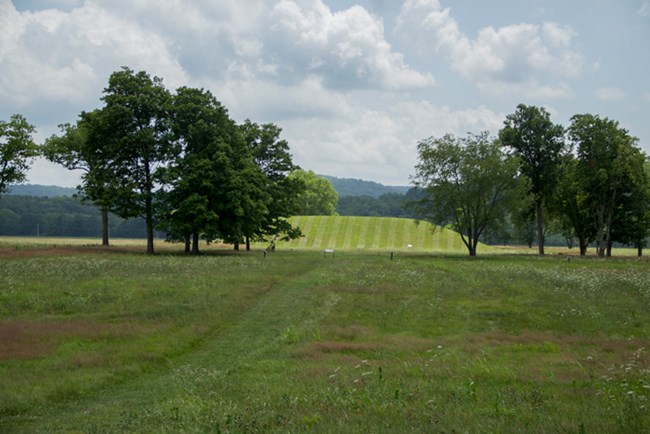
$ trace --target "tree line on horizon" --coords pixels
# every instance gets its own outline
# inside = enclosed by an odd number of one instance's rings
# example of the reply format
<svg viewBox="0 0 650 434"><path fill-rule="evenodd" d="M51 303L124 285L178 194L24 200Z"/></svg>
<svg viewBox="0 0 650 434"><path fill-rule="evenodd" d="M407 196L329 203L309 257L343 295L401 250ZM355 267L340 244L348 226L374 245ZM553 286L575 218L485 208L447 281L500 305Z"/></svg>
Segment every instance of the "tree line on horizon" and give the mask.
<svg viewBox="0 0 650 434"><path fill-rule="evenodd" d="M101 211L96 207L82 203L78 197L65 196L48 197L10 194L0 199L0 235L5 236L75 237L85 238L96 237L101 233ZM113 238L141 238L145 232L145 223L141 218L123 219L109 212L109 232Z"/></svg>
<svg viewBox="0 0 650 434"><path fill-rule="evenodd" d="M141 217L145 223L148 253L154 253L154 230L161 230L172 240L184 240L188 252L199 253L199 238L224 241L238 246L245 243L301 237L300 229L291 225L286 217L301 214L334 214L339 198L329 181L294 165L287 141L280 138L281 129L273 124L260 125L247 120L239 126L229 116L227 110L209 91L182 86L172 93L162 85L162 79L124 67L110 75L99 109L81 112L75 124L61 124L61 134L48 138L42 146L32 142L33 127L20 114L0 123L0 195L13 183L23 182L31 159L40 155L67 168L82 170L82 183L78 188L80 198L101 210L103 244L108 244L108 214L127 219ZM481 237L493 236L509 224L530 245L536 240L540 255L544 255L545 236L552 224L569 239L577 239L582 255L590 243L595 243L598 255L610 254L614 242L635 246L641 255L650 227L650 170L647 156L638 148L638 140L613 120L589 114L574 115L568 128L552 122L546 109L520 104L512 115L508 115L496 139L485 132L459 137L450 134L421 140L418 145L418 161L406 204L387 194L382 212L404 213L458 231L472 256Z"/></svg>

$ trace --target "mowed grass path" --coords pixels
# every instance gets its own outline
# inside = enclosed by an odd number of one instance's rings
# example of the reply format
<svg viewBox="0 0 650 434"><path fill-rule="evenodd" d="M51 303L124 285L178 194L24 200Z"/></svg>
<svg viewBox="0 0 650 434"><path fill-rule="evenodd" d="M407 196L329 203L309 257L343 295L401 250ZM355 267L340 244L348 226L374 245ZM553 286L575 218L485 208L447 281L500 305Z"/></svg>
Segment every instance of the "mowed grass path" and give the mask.
<svg viewBox="0 0 650 434"><path fill-rule="evenodd" d="M290 219L293 225L300 227L305 236L296 240L278 243L278 247L292 249L306 249L317 250L324 249L347 250L417 251L440 252L463 252L467 250L458 233L442 228L438 228L434 231L432 225L426 222L416 224L416 220L397 218L366 217L320 216L297 216ZM489 247L482 245L478 251L487 251Z"/></svg>
<svg viewBox="0 0 650 434"><path fill-rule="evenodd" d="M643 432L650 424L648 409L650 378L650 263L646 260L508 256L467 257L400 254L392 261L385 255L344 252L325 259L320 252L277 252L273 254L185 256L102 253L101 249L63 251L61 256L45 256L22 249L19 257L4 255L0 261L0 432L512 432Z"/></svg>

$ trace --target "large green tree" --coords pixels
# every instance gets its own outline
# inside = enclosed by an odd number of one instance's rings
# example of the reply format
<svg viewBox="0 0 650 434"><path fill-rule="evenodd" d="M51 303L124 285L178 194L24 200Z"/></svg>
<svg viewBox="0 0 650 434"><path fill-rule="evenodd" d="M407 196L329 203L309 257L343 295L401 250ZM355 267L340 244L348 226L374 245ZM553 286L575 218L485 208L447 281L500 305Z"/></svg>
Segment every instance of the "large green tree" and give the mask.
<svg viewBox="0 0 650 434"><path fill-rule="evenodd" d="M632 136L616 121L590 114L580 114L572 117L569 129L569 137L577 147L577 167L585 206L589 207L595 231L595 239L599 257L611 252L611 245L615 234L615 224L622 223L621 216L624 209L637 199L643 203L643 193L647 180L644 169L645 157L638 147L636 138ZM621 237L625 231L627 237L633 238L630 230L636 226L632 225L625 229L619 228Z"/></svg>
<svg viewBox="0 0 650 434"><path fill-rule="evenodd" d="M628 184L625 188L626 193L621 196L620 204L616 209L612 225L612 231L611 240L624 244L636 247L638 256L642 256L643 249L646 245L647 238L650 233L650 185L647 171L643 171L636 170L633 175L627 179ZM611 257L611 252L612 242L607 245L607 255Z"/></svg>
<svg viewBox="0 0 650 434"><path fill-rule="evenodd" d="M82 112L79 119L75 125L67 124L58 125L61 130L61 135L53 135L46 140L43 146L43 153L46 158L70 170L82 170L81 176L82 184L77 187L82 199L91 202L101 210L101 223L102 245L109 246L109 212L114 204L114 192L116 180L112 169L104 157L105 152L97 142L88 140L93 128L100 129L95 135L101 134L102 113L99 109L91 112Z"/></svg>
<svg viewBox="0 0 650 434"><path fill-rule="evenodd" d="M33 159L39 155L39 148L33 141L32 136L35 132L35 129L22 115L16 114L10 118L10 121L0 121L0 196L7 191L11 184L25 182L27 171Z"/></svg>
<svg viewBox="0 0 650 434"><path fill-rule="evenodd" d="M627 174L621 182L621 188L622 192L618 204L615 208L611 226L611 233L606 252L607 256L611 256L612 242L617 242L637 248L638 253L641 257L650 226L649 214L650 208L650 196L647 171L644 169L646 157L637 147L627 149L628 155L623 158L627 159Z"/></svg>
<svg viewBox="0 0 650 434"><path fill-rule="evenodd" d="M334 215L338 202L338 194L332 185L326 178L319 176L312 171L299 169L289 173L289 178L303 185L302 191L298 198L298 211L299 215Z"/></svg>
<svg viewBox="0 0 650 434"><path fill-rule="evenodd" d="M572 156L567 156L562 166L562 172L558 180L556 192L550 204L558 218L561 231L577 238L581 257L586 255L588 246L595 238L595 229L591 209L588 204L586 195L583 186L583 180L581 176L578 160Z"/></svg>
<svg viewBox="0 0 650 434"><path fill-rule="evenodd" d="M173 97L170 112L175 148L175 159L164 171L164 180L170 187L163 197L167 229L185 239L188 253L191 239L191 251L195 254L199 253L199 240L201 235L210 239L217 236L224 202L225 185L233 175L231 164L231 145L237 138L236 126L230 118L226 109L209 91L181 86Z"/></svg>
<svg viewBox="0 0 650 434"><path fill-rule="evenodd" d="M554 124L550 119L550 114L543 108L519 104L515 112L507 116L504 122L504 127L498 134L503 145L511 149L519 158L521 174L530 180L530 193L533 198L536 217L538 251L540 255L544 255L544 204L553 196L559 173L559 169L563 158L568 152L564 139L564 128L560 125Z"/></svg>
<svg viewBox="0 0 650 434"><path fill-rule="evenodd" d="M416 207L425 220L440 226L449 226L459 233L471 256L476 256L479 239L485 230L504 221L507 211L512 205L517 196L519 183L516 178L518 162L516 158L509 157L503 152L499 143L485 132L480 134L469 134L465 137L458 137L448 134L440 138L431 137L418 143L419 158L414 179L415 186L423 192L422 198L417 202Z"/></svg>
<svg viewBox="0 0 650 434"><path fill-rule="evenodd" d="M259 227L251 233L246 235L247 249L251 248L249 242L252 237L259 241L272 241L281 240L286 241L302 236L301 231L290 224L286 218L299 213L298 200L304 189L304 184L288 174L299 168L293 163L290 152L288 142L280 137L282 129L271 123L259 125L247 119L240 127L245 142L251 153L253 160L265 176L263 187L267 194L268 201L266 205L266 211Z"/></svg>
<svg viewBox="0 0 650 434"><path fill-rule="evenodd" d="M159 170L170 162L174 151L170 125L169 108L171 96L158 77L151 77L145 71L135 72L125 66L111 75L102 100L105 104L101 112L100 128L93 128L89 133L89 141L97 144L103 151L103 165L112 169L117 185L113 192L116 205L114 212L124 218L140 216L144 218L146 223L147 253L154 253L154 195L157 185Z"/></svg>

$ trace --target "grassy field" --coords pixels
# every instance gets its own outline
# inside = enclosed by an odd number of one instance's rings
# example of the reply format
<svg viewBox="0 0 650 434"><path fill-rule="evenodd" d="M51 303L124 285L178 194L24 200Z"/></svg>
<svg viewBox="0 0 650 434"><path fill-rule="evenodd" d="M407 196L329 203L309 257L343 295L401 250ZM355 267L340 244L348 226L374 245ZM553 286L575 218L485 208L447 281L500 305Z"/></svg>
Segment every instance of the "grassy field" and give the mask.
<svg viewBox="0 0 650 434"><path fill-rule="evenodd" d="M650 335L650 262L633 258L600 259L491 254L472 259L461 255L427 255L404 251L392 260L384 252L348 252L325 258L320 251L279 251L264 258L259 252L241 255L212 253L198 258L166 253L149 257L139 252L83 246L9 248L5 242L0 259L0 432L586 432L641 432L649 426L650 358L647 353Z"/></svg>
<svg viewBox="0 0 650 434"><path fill-rule="evenodd" d="M412 219L367 217L321 216L297 216L290 219L293 225L300 227L305 236L299 239L288 242L278 243L278 247L292 249L330 249L352 251L358 250L373 251L408 251L447 252L462 252L466 250L459 235L452 231L440 228L433 232L431 224L424 222L418 224ZM481 244L480 251L486 251L487 247Z"/></svg>
<svg viewBox="0 0 650 434"><path fill-rule="evenodd" d="M298 250L314 250L331 249L349 251L376 251L451 252L466 252L466 248L457 232L441 228L434 231L432 225L426 222L416 224L415 220L410 219L367 217L316 216L296 216L289 220L301 229L304 234L302 238L288 242L278 242L277 247L281 249ZM19 248L38 245L42 247L55 246L86 246L99 244L99 239L87 239L36 237L0 237L0 244ZM146 246L144 240L114 239L110 243L117 247ZM167 251L180 248L177 246L171 245L160 240L156 243L157 247ZM490 247L480 244L479 252L488 252ZM268 246L268 243L260 243L254 246L262 249ZM216 245L212 248L221 249L223 246Z"/></svg>
<svg viewBox="0 0 650 434"><path fill-rule="evenodd" d="M305 236L289 242L277 242L277 248L285 250L317 250L332 249L336 251L397 252L432 252L465 253L467 250L460 237L456 232L441 228L434 231L432 225L426 222L418 224L411 219L368 217L316 216L298 216L290 219L293 224L301 228ZM95 246L101 242L97 239L37 237L0 237L0 244L19 249L24 247L81 246ZM146 245L144 240L122 239L111 239L111 245L120 248L134 248ZM156 248L166 251L182 250L180 246L157 240ZM201 246L203 250L217 250L224 249L221 245ZM491 248L480 243L478 253L488 253ZM269 242L254 244L255 248L262 249L267 247Z"/></svg>

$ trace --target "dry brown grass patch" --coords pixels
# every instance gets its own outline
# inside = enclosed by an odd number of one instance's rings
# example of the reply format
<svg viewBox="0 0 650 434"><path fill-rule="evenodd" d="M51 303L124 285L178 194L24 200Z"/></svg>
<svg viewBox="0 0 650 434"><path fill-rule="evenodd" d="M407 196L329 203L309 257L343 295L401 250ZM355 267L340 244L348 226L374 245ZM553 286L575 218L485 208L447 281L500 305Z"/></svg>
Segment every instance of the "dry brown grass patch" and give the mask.
<svg viewBox="0 0 650 434"><path fill-rule="evenodd" d="M365 342L328 341L323 342L312 342L294 351L294 355L303 359L314 360L318 360L331 355L340 356L344 355L353 356L357 356L368 353L380 351L385 349L386 345L381 343Z"/></svg>
<svg viewBox="0 0 650 434"><path fill-rule="evenodd" d="M604 375L611 366L619 366L628 362L633 354L641 348L650 348L650 342L636 339L618 339L599 337L588 337L576 335L565 335L541 331L526 331L516 335L501 332L479 333L467 337L463 340L453 339L442 340L443 346L454 346L473 356L479 356L483 353L495 350L499 353L507 352L508 356L512 355L520 361L519 371L522 377L535 381L544 381L550 374L549 367L553 367L552 376L555 381L568 382L580 378ZM638 362L641 367L650 369L650 355L644 354L644 358Z"/></svg>
<svg viewBox="0 0 650 434"><path fill-rule="evenodd" d="M375 333L372 329L364 326L358 325L350 325L345 327L334 327L333 332L336 336L342 340L347 340L351 341L360 338L364 338L369 336L373 336Z"/></svg>
<svg viewBox="0 0 650 434"><path fill-rule="evenodd" d="M125 325L104 324L87 321L45 322L11 321L1 321L0 326L0 360L37 358L45 356L54 351L59 342L66 338L82 338L89 339L122 337L135 333L131 326Z"/></svg>

